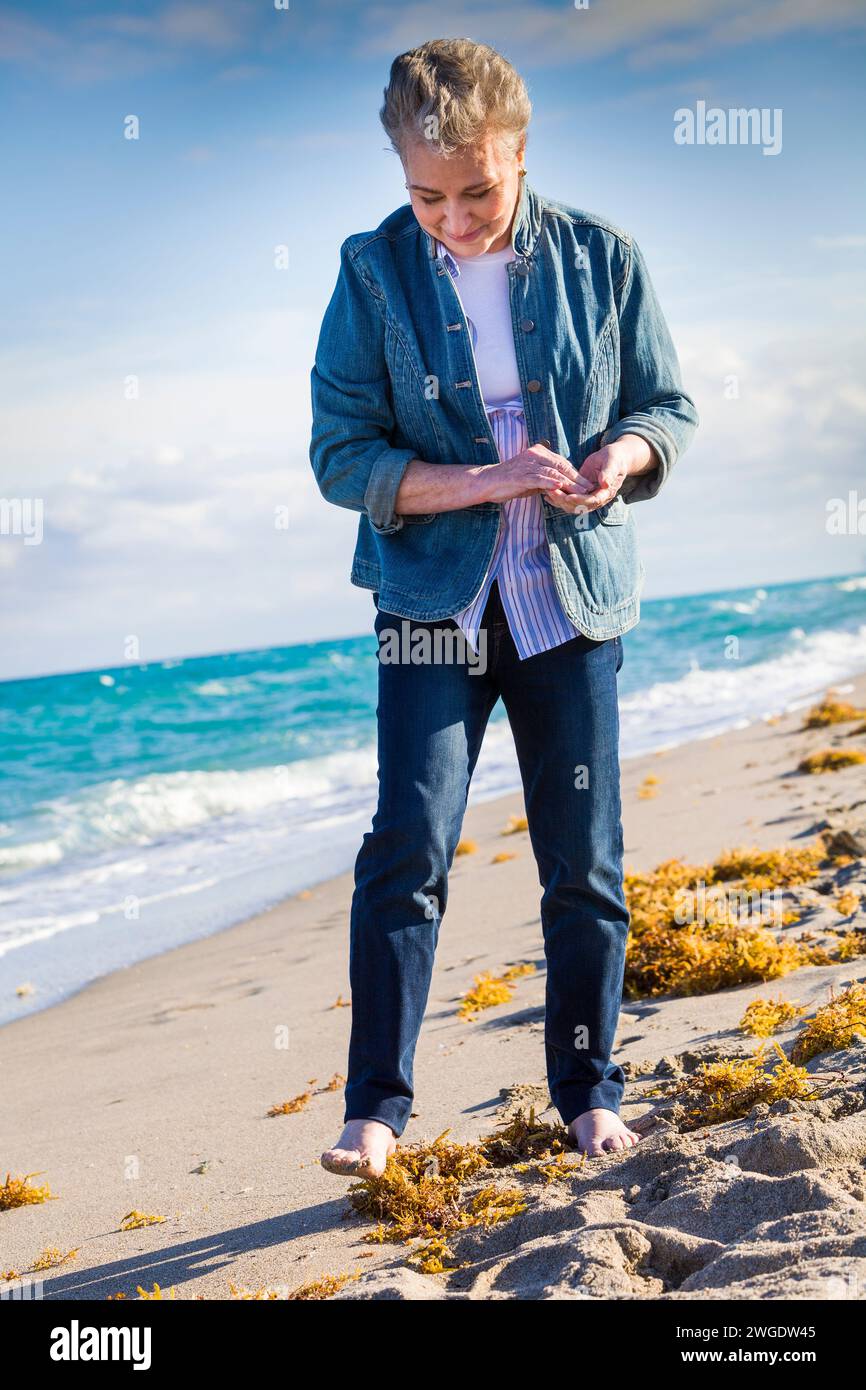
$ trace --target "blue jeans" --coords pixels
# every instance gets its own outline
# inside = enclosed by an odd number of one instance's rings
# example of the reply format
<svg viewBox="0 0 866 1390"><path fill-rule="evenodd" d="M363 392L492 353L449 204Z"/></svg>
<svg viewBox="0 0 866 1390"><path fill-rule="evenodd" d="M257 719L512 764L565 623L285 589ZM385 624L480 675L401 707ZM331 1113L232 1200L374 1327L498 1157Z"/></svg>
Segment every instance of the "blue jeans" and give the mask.
<svg viewBox="0 0 866 1390"><path fill-rule="evenodd" d="M460 835L469 786L489 717L501 695L514 737L522 779L529 834L542 885L541 916L546 962L545 1050L550 1097L565 1124L592 1107L619 1110L625 1074L610 1058L620 1008L629 917L622 890L622 837L618 747L617 674L623 661L621 637L598 642L579 635L545 652L519 660L494 581L482 620L486 635L486 664L482 674L463 664L378 664L378 808L357 856L350 933L351 1030L344 1118L381 1120L401 1135L412 1110L414 1052L427 1001L440 922L447 905L449 872ZM377 608L376 633L411 621L411 631L456 626L451 619L428 623L407 620Z"/></svg>

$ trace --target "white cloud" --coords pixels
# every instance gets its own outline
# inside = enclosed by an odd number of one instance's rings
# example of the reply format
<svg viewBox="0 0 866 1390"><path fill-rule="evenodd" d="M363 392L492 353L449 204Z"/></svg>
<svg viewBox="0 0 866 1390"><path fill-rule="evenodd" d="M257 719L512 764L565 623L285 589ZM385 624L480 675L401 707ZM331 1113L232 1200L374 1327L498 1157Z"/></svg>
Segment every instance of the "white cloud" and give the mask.
<svg viewBox="0 0 866 1390"><path fill-rule="evenodd" d="M216 74L220 80L249 80L261 71L260 60L290 43L312 55L344 50L362 57L396 54L435 35L470 35L492 43L520 66L575 64L623 53L633 68L667 67L718 53L719 48L779 40L787 35L866 29L866 14L860 0L755 0L732 0L721 8L715 0L622 0L617 4L592 2L585 11L567 3L517 4L494 0L466 0L432 6L428 1L358 5L355 0L317 0L316 6L293 6L286 12L248 0L171 0L144 13L64 13L61 24L38 21L21 8L0 14L0 60L47 72L66 82L109 80L174 67L191 55L233 60Z"/></svg>
<svg viewBox="0 0 866 1390"><path fill-rule="evenodd" d="M821 33L836 28L866 29L866 15L859 0L826 0L820 7L808 0L735 0L720 8L715 0L622 0L617 5L592 3L584 11L569 5L507 5L498 0L480 0L438 5L434 10L423 0L397 7L382 3L365 6L359 14L366 29L359 47L363 54L397 53L434 36L470 35L493 44L519 66L586 62L615 53L626 53L634 66L651 67L681 63L718 50L719 46L748 44L811 30Z"/></svg>
<svg viewBox="0 0 866 1390"><path fill-rule="evenodd" d="M210 0L206 3L191 3L187 0L172 0L147 14L101 14L90 18L89 25L95 30L123 35L157 44L177 45L199 49L224 49L242 43L255 16L255 10L248 0Z"/></svg>
<svg viewBox="0 0 866 1390"><path fill-rule="evenodd" d="M29 71L50 73L65 82L111 81L174 65L190 54L207 53L217 56L256 46L266 28L262 27L263 11L250 0L210 0L206 3L171 0L148 13L122 14L107 12L84 13L66 10L58 23L34 18L32 12L41 13L44 7L32 7L29 12L7 8L0 16L0 61L19 65ZM264 13L266 22L276 12Z"/></svg>

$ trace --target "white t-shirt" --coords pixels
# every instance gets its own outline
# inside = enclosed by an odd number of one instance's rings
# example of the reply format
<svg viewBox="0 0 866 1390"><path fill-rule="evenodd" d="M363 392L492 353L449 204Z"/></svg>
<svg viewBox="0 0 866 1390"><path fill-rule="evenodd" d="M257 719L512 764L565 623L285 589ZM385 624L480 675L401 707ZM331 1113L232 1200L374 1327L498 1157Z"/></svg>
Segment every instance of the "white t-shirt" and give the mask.
<svg viewBox="0 0 866 1390"><path fill-rule="evenodd" d="M502 250L468 257L451 254L461 273L453 282L467 317L478 377L487 410L507 404L523 405L515 351L510 307L507 263L517 258L514 248L510 245Z"/></svg>

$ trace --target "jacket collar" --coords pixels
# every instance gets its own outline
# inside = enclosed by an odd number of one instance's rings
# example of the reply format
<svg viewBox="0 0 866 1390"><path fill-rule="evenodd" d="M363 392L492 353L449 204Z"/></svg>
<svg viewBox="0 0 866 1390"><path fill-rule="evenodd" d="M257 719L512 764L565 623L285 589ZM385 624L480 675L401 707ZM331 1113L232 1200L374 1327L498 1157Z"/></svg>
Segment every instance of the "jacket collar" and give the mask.
<svg viewBox="0 0 866 1390"><path fill-rule="evenodd" d="M531 256L539 235L542 212L541 199L524 176L520 180L520 189L518 203L512 226L512 246L518 257ZM437 238L424 231L429 259L434 260L441 256L445 260L452 275L459 274L459 267Z"/></svg>

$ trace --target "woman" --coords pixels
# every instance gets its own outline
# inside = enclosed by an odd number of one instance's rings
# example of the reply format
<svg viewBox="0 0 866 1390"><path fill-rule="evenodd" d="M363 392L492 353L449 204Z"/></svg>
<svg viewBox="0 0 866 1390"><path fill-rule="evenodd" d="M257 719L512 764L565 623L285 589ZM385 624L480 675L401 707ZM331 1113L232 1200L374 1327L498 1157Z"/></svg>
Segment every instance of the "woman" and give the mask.
<svg viewBox="0 0 866 1390"><path fill-rule="evenodd" d="M578 1149L596 1156L638 1140L618 1116L625 1074L610 1058L620 1006L629 915L623 896L616 677L622 662L621 634L638 623L643 567L637 555L633 503L655 496L698 424L694 403L682 390L676 354L636 242L608 221L541 196L527 183L524 159L531 107L523 81L509 63L489 47L463 39L430 42L394 60L380 118L402 163L410 199L373 230L346 238L336 288L324 316L312 374L312 467L325 499L361 513L351 581L373 591L380 644L378 725L380 799L356 862L350 941L352 1016L344 1132L321 1163L339 1174L381 1173L412 1109L414 1049L425 1009L448 876L486 723L498 697L504 702L516 744L531 841L543 889L541 915L547 964L545 1047L550 1095ZM464 660L444 659L436 639L464 640ZM411 638L395 660L393 638Z"/></svg>

